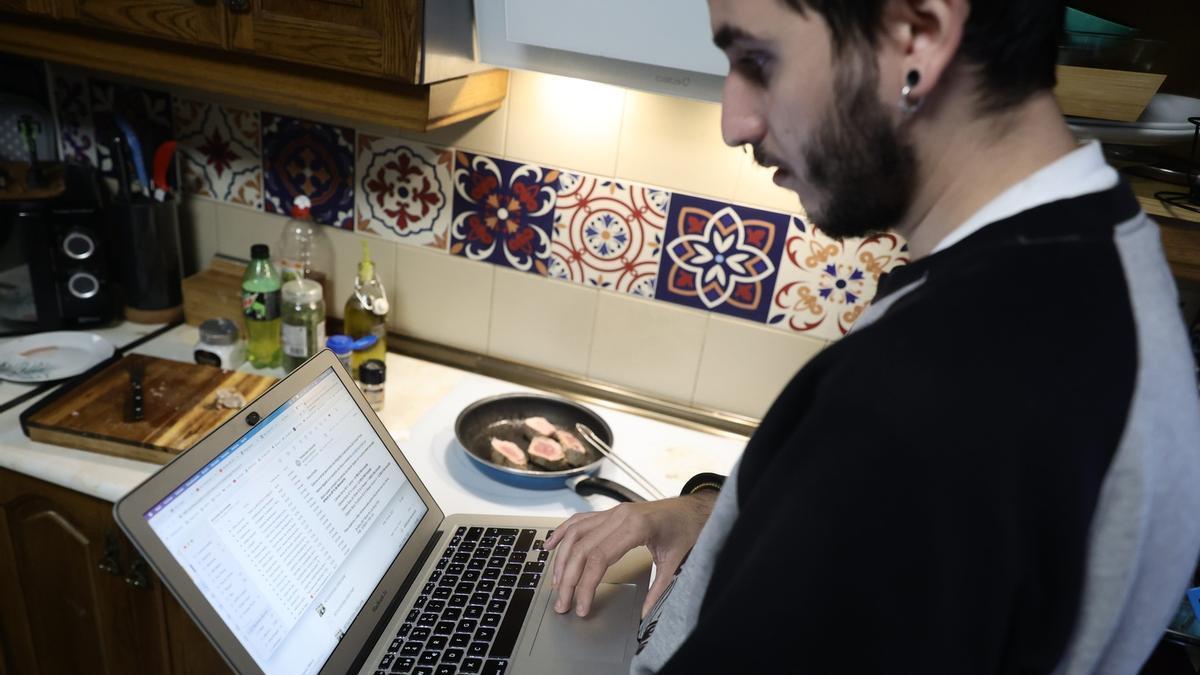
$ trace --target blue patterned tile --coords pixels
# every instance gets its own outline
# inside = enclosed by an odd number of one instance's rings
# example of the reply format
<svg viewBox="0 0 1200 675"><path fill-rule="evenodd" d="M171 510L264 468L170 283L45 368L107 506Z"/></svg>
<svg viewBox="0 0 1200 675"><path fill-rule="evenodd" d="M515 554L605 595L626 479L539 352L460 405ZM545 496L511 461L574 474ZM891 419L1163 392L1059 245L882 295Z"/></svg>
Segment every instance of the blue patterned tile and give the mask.
<svg viewBox="0 0 1200 675"><path fill-rule="evenodd" d="M113 139L119 131L114 116L119 113L128 120L141 146L141 153L145 169L148 175L152 172L154 154L159 145L174 138L170 96L164 92L145 89L131 85L121 84L92 79L90 85L92 114L95 126L98 167L106 178L115 181L118 174L113 158ZM131 156L127 161L130 180L136 179ZM174 187L173 175L168 178Z"/></svg>
<svg viewBox="0 0 1200 675"><path fill-rule="evenodd" d="M572 173L562 173L557 197L550 276L608 290L650 298L654 297L664 232L671 198L670 192L648 187Z"/></svg>
<svg viewBox="0 0 1200 675"><path fill-rule="evenodd" d="M676 193L672 198L667 222L665 242L658 275L657 299L761 322L767 319L788 224L788 215L731 205Z"/></svg>
<svg viewBox="0 0 1200 675"><path fill-rule="evenodd" d="M357 230L410 245L431 247L446 252L448 245L448 234L451 218L451 173L454 153L450 150L430 147L400 139L373 136L360 133L358 137L357 178L356 192Z"/></svg>
<svg viewBox="0 0 1200 675"><path fill-rule="evenodd" d="M265 210L270 213L289 214L294 197L302 194L310 197L312 220L344 229L354 229L354 133L352 129L262 112L262 150L265 187Z"/></svg>
<svg viewBox="0 0 1200 675"><path fill-rule="evenodd" d="M94 166L98 164L97 153L96 133L93 122L87 79L83 75L61 71L56 68L54 72L54 93L59 131L59 143L60 157L65 161L73 161L85 163Z"/></svg>
<svg viewBox="0 0 1200 675"><path fill-rule="evenodd" d="M263 206L262 187L263 181L260 154L260 117L258 112L231 108L212 103L174 97L174 118L179 155L182 165L184 189L189 193L261 210Z"/></svg>
<svg viewBox="0 0 1200 675"><path fill-rule="evenodd" d="M549 271L555 205L559 184L559 171L460 152L456 156L453 179L455 189L450 250L453 254L547 276Z"/></svg>

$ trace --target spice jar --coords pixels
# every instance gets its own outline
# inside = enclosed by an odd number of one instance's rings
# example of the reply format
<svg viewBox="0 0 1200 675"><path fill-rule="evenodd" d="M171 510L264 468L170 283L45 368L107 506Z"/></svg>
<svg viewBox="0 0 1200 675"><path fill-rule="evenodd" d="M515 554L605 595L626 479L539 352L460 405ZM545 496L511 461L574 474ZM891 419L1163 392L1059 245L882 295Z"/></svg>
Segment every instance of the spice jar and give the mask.
<svg viewBox="0 0 1200 675"><path fill-rule="evenodd" d="M199 329L200 337L194 348L194 361L199 364L215 366L227 370L237 369L245 361L246 355L245 345L240 338L238 325L231 320L223 318L204 320Z"/></svg>
<svg viewBox="0 0 1200 675"><path fill-rule="evenodd" d="M348 373L351 371L351 357L354 341L348 336L340 334L336 334L329 337L325 345L331 350Z"/></svg>
<svg viewBox="0 0 1200 675"><path fill-rule="evenodd" d="M311 279L297 279L284 284L282 290L282 314L281 337L284 369L289 371L293 370L318 352L325 341L325 305L323 299L323 289L319 283Z"/></svg>
<svg viewBox="0 0 1200 675"><path fill-rule="evenodd" d="M376 359L371 359L362 363L359 368L359 384L368 402L375 411L381 411L384 406L384 385L386 377L386 367L383 361Z"/></svg>

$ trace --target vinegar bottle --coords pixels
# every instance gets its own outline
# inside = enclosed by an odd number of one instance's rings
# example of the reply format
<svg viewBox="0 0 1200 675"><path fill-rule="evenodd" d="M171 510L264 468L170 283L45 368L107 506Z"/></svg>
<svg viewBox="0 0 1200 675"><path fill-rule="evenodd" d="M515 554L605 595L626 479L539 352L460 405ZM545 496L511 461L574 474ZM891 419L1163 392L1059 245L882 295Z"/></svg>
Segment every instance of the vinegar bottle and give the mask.
<svg viewBox="0 0 1200 675"><path fill-rule="evenodd" d="M386 353L386 319L389 306L383 286L376 277L367 242L362 241L363 257L359 263L354 292L346 302L344 314L344 330L352 339L358 339L370 334L375 335L377 339L375 345L365 350L356 350L352 353L351 368L353 377L357 380L359 376L359 367L363 362L374 359L384 361Z"/></svg>

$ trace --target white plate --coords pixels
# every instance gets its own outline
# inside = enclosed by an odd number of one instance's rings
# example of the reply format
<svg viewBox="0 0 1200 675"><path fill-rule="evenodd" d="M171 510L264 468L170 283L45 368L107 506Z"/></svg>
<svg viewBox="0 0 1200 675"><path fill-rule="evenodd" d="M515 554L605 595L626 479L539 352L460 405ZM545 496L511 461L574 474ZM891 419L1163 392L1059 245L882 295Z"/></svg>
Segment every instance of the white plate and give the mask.
<svg viewBox="0 0 1200 675"><path fill-rule="evenodd" d="M116 349L107 339L93 333L61 331L43 333L17 338L0 345L0 378L14 382L33 383L65 379L79 374L110 357Z"/></svg>
<svg viewBox="0 0 1200 675"><path fill-rule="evenodd" d="M1186 120L1190 116L1200 116L1200 99L1167 94L1157 94L1152 99L1138 121L1129 123L1074 117L1067 117L1068 124L1077 137L1084 139L1097 139L1105 143L1148 146L1170 145L1191 140L1197 128Z"/></svg>

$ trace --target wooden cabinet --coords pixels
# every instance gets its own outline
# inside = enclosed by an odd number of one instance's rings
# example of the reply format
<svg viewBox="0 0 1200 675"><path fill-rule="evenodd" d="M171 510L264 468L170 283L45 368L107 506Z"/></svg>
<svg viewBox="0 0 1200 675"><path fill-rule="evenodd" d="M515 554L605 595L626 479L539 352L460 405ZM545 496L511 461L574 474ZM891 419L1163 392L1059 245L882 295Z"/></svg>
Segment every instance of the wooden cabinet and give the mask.
<svg viewBox="0 0 1200 675"><path fill-rule="evenodd" d="M63 673L227 673L219 657L120 533L111 515L112 504L26 476L0 469L0 598L0 672L39 675Z"/></svg>
<svg viewBox="0 0 1200 675"><path fill-rule="evenodd" d="M305 64L397 78L410 82L418 82L422 29L422 0L246 0L246 11L235 12L232 24L232 45L237 49Z"/></svg>
<svg viewBox="0 0 1200 675"><path fill-rule="evenodd" d="M37 14L53 15L54 7L54 0L0 0L0 10Z"/></svg>
<svg viewBox="0 0 1200 675"><path fill-rule="evenodd" d="M86 24L189 43L223 47L226 41L226 13L224 5L217 0L56 0L59 4L59 16L77 20Z"/></svg>
<svg viewBox="0 0 1200 675"><path fill-rule="evenodd" d="M507 94L508 73L475 62L470 0L436 0L427 8L423 0L0 0L0 51L194 90L345 119L425 132L496 111Z"/></svg>

